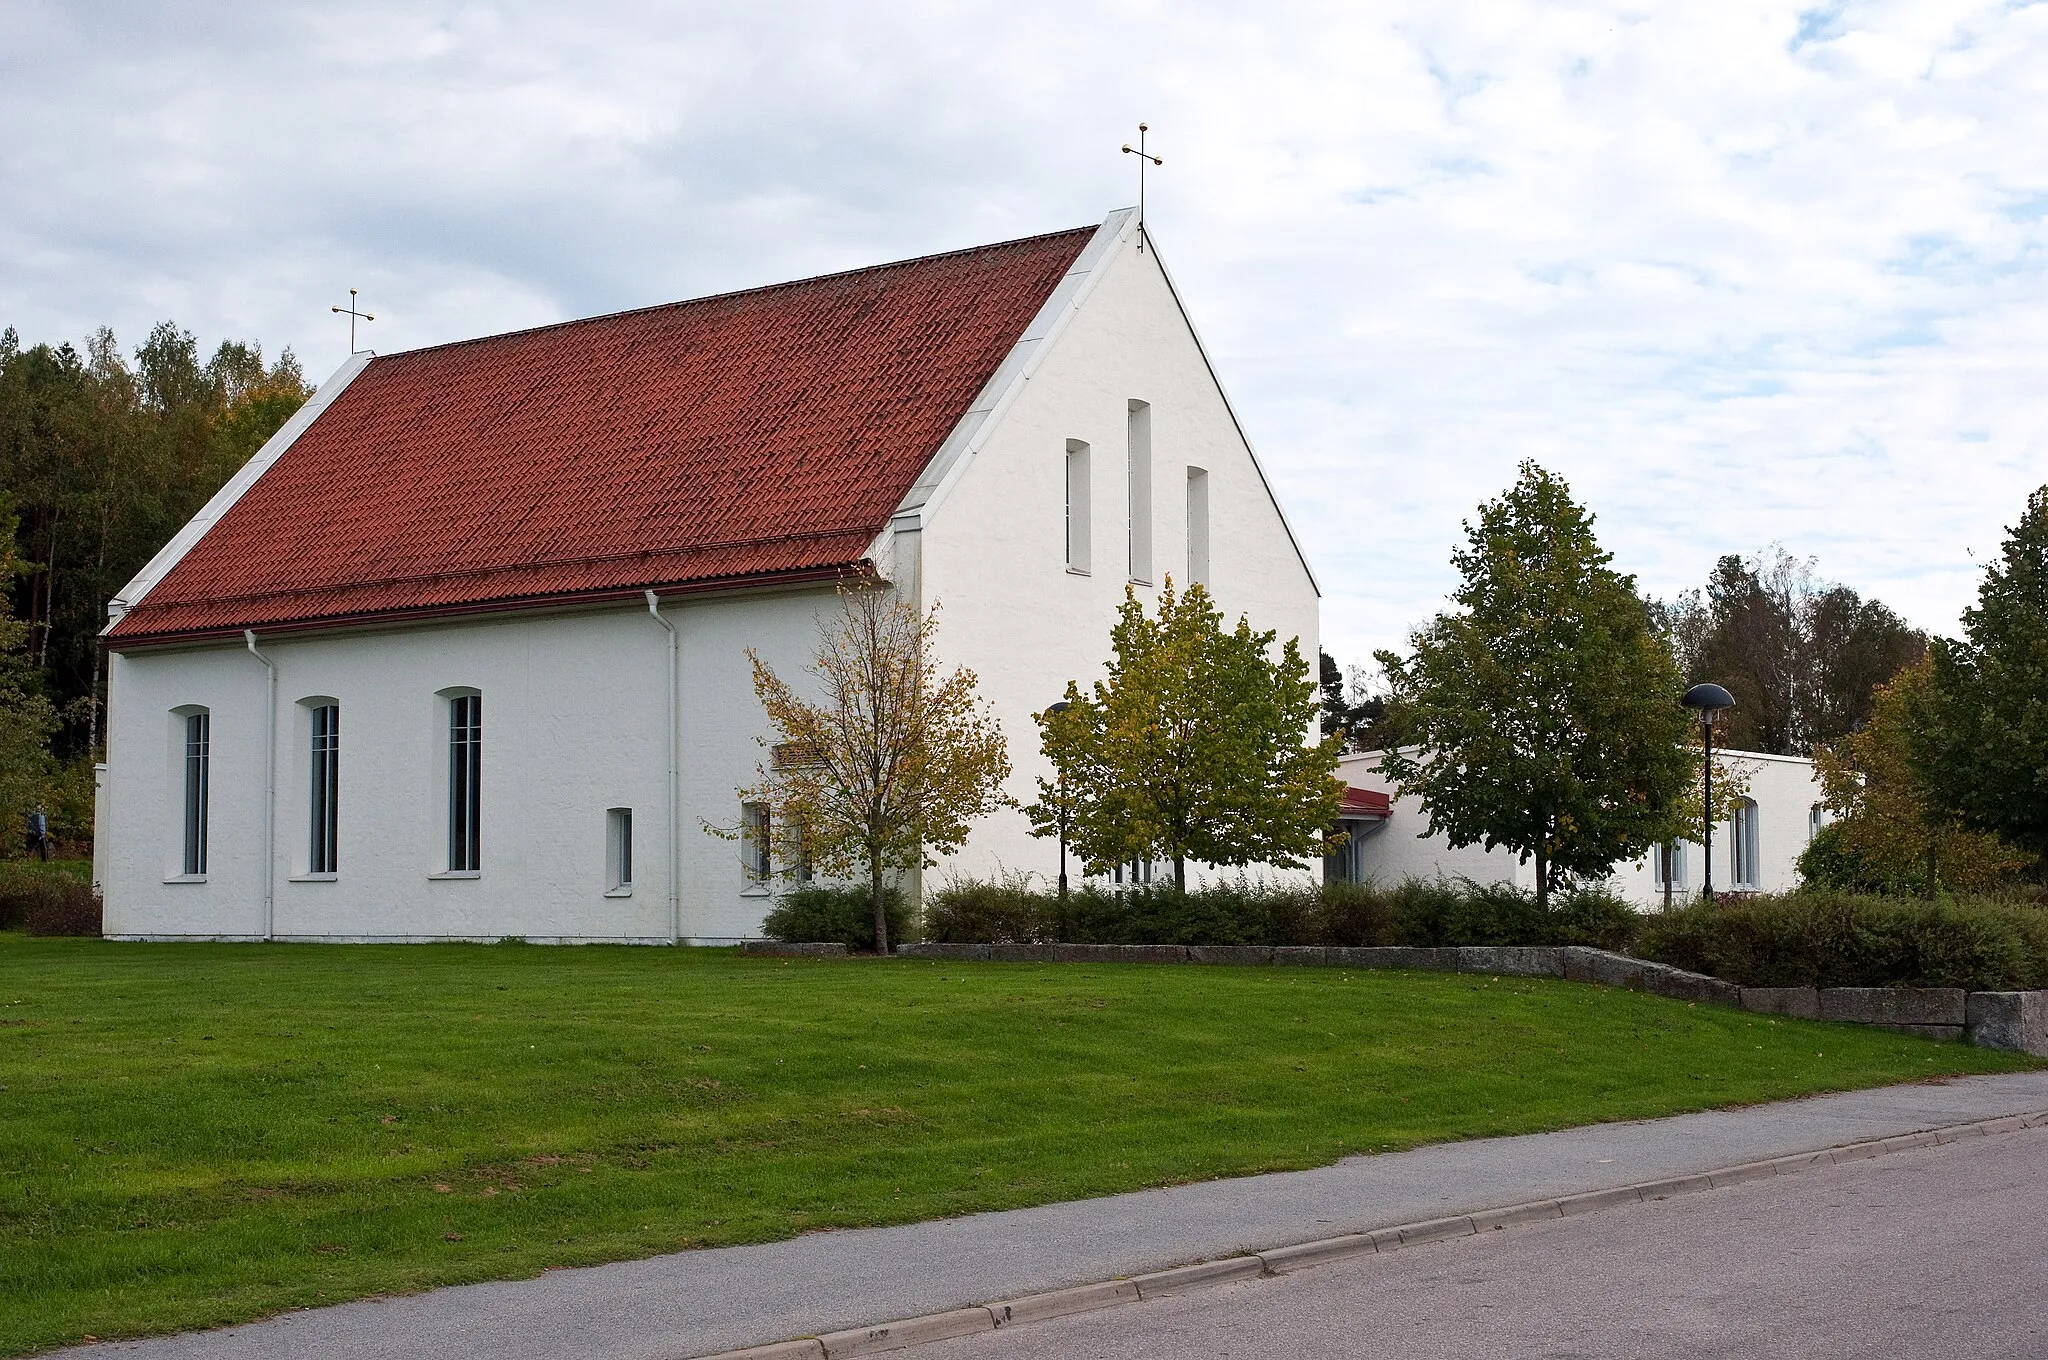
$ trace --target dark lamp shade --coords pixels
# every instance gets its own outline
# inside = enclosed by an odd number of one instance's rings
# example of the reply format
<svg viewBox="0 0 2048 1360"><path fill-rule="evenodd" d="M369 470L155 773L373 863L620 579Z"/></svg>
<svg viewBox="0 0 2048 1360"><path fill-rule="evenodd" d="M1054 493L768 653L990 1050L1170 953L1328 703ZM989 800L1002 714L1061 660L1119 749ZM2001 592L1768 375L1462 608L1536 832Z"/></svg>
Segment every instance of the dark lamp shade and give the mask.
<svg viewBox="0 0 2048 1360"><path fill-rule="evenodd" d="M1735 700L1728 690L1718 684L1702 683L1693 686L1687 690L1681 701L1683 707L1711 711L1735 707Z"/></svg>

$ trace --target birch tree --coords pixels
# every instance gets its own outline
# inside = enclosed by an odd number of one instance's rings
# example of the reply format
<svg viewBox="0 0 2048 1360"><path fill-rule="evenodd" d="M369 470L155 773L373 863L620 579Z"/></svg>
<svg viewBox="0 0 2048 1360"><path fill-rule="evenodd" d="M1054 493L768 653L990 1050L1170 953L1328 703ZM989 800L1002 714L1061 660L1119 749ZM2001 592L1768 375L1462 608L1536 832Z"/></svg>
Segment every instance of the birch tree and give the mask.
<svg viewBox="0 0 2048 1360"><path fill-rule="evenodd" d="M962 846L973 821L1010 802L1001 789L1012 768L999 721L978 693L975 672L962 666L943 673L934 649L938 606L921 616L883 587L858 586L842 589L838 614L820 621L818 646L806 672L814 681L815 703L749 648L754 688L773 732L770 757L741 798L769 808L771 844L788 873L802 866L830 875L866 878L880 954L890 949L884 902L885 881L889 873L934 866L934 855Z"/></svg>

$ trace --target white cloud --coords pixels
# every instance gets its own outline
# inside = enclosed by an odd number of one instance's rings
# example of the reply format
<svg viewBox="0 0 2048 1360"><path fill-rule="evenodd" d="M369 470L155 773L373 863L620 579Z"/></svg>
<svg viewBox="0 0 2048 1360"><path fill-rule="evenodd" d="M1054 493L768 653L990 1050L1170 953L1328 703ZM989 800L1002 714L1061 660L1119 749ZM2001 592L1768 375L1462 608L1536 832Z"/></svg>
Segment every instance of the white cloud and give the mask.
<svg viewBox="0 0 2048 1360"><path fill-rule="evenodd" d="M1145 116L1168 163L1152 180L1155 230L1328 589L1323 629L1333 652L1356 661L1438 607L1457 523L1531 456L1570 477L1623 566L1661 594L1703 581L1714 556L1778 541L1925 625L1946 629L1974 589L1976 566L2047 471L2048 247L2048 7L1882 3L1825 7L1460 4L1205 6L1118 4L678 7L652 4L93 7L19 0L0 17L0 315L30 339L76 337L105 321L132 339L165 315L200 332L292 344L322 373L346 350L328 306L360 286L388 350L1092 221L1133 196L1131 159L1114 150Z"/></svg>

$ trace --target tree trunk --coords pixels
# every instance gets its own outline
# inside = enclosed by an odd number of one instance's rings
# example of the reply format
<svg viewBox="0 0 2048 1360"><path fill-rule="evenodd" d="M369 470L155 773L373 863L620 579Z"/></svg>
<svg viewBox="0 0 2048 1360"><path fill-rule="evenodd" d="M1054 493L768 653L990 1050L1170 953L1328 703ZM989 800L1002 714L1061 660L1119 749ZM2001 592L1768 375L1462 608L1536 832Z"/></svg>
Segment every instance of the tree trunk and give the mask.
<svg viewBox="0 0 2048 1360"><path fill-rule="evenodd" d="M1185 860L1183 852L1177 847L1175 851L1173 862L1176 894L1185 894Z"/></svg>
<svg viewBox="0 0 2048 1360"><path fill-rule="evenodd" d="M882 861L880 855L870 855L870 875L871 905L874 918L876 949L878 955L887 956L890 949L885 904Z"/></svg>

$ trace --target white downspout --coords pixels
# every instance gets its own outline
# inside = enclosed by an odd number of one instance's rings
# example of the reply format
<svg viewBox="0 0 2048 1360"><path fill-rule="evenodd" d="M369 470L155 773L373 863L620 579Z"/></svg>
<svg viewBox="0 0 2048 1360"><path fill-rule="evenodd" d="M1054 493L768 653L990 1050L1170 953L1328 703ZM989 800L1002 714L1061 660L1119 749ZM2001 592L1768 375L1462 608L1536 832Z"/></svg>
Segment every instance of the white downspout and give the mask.
<svg viewBox="0 0 2048 1360"><path fill-rule="evenodd" d="M650 615L669 633L667 732L667 761L669 928L671 944L679 944L681 939L680 882L680 834L679 747L680 733L679 636L674 625L660 614L658 597L653 589L646 589L645 596Z"/></svg>
<svg viewBox="0 0 2048 1360"><path fill-rule="evenodd" d="M274 746L276 731L277 674L274 662L257 649L257 636L254 630L244 629L244 638L250 654L264 664L268 673L264 754L265 758L265 789L263 829L264 876L263 939L274 939L274 877L275 863L274 822L276 791Z"/></svg>

